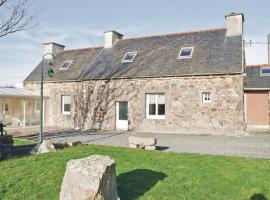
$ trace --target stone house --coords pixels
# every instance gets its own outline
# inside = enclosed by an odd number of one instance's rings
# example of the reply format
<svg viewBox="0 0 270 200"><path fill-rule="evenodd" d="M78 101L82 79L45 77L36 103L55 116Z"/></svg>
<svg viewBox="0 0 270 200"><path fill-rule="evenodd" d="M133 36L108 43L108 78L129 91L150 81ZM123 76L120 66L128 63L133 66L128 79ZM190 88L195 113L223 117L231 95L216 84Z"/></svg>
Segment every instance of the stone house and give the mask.
<svg viewBox="0 0 270 200"><path fill-rule="evenodd" d="M246 66L246 74L244 87L245 93L246 120L248 129L269 129L270 122L269 113L269 108L270 98L269 94L270 88L270 64L264 64L260 65L250 65Z"/></svg>
<svg viewBox="0 0 270 200"><path fill-rule="evenodd" d="M244 94L244 65L243 30L244 14L233 14L226 15L227 27L223 28L131 38L123 38L123 35L115 31L108 31L104 33L104 47L64 50L64 46L54 43L44 43L44 54L49 52L55 54L55 61L53 66L45 66L44 73L45 77L44 92L49 98L45 111L49 117L46 125L87 129L116 130L128 130L144 132L182 133L199 134L242 134L245 129ZM24 81L24 85L27 90L38 92L40 87L41 64L39 64ZM55 73L54 77L49 77L45 74L51 67Z"/></svg>

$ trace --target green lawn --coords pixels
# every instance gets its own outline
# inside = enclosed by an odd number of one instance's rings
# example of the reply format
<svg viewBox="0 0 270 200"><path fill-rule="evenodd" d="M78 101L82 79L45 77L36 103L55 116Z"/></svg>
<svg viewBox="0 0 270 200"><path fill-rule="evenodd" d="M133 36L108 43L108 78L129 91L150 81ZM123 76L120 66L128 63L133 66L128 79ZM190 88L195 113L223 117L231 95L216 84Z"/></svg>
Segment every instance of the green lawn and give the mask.
<svg viewBox="0 0 270 200"><path fill-rule="evenodd" d="M14 144L12 145L17 146L28 145L32 144L36 144L38 142L29 140L18 139L14 139Z"/></svg>
<svg viewBox="0 0 270 200"><path fill-rule="evenodd" d="M90 145L85 145L76 147L68 148L53 153L6 160L0 162L0 199L28 199L49 200L58 199L67 161L71 159L75 159L95 154L111 156L117 163L117 170L118 192L121 200L129 199L174 200L194 200L198 199L207 200L209 199L218 200L224 199L229 200L253 200L257 199L261 200L270 199L270 160L265 160L215 156L206 156L191 154L178 154L110 147Z"/></svg>

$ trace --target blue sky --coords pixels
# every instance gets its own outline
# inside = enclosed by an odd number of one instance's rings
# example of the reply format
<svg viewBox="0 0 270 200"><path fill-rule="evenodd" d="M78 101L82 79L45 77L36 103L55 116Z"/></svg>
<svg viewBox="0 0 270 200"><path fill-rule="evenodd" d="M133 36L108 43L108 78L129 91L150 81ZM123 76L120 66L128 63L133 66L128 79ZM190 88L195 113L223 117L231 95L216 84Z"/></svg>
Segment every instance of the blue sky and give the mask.
<svg viewBox="0 0 270 200"><path fill-rule="evenodd" d="M20 84L23 80L34 68L41 58L42 54L42 43L53 41L65 45L67 49L74 48L79 48L103 45L103 34L104 30L114 29L122 33L127 37L164 33L188 31L201 29L225 27L225 14L232 12L243 12L245 15L245 38L247 41L251 40L255 42L266 42L263 44L255 44L246 48L247 63L251 64L267 62L267 40L266 36L270 31L270 15L269 13L270 1L266 0L255 1L251 0L208 0L200 1L191 0L187 1L181 0L116 0L112 1L98 0L78 0L74 1L62 0L38 0L35 6L42 9L39 18L39 24L36 28L26 31L9 35L0 39L0 84Z"/></svg>

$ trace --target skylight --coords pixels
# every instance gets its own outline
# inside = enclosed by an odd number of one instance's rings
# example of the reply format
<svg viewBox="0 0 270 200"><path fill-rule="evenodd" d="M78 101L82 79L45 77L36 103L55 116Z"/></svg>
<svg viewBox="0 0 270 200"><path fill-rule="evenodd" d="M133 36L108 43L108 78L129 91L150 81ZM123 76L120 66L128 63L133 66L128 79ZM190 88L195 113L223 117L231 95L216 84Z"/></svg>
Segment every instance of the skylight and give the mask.
<svg viewBox="0 0 270 200"><path fill-rule="evenodd" d="M260 70L260 75L263 76L270 76L270 67L262 67Z"/></svg>
<svg viewBox="0 0 270 200"><path fill-rule="evenodd" d="M74 60L68 60L64 62L59 69L60 70L68 70L73 61Z"/></svg>
<svg viewBox="0 0 270 200"><path fill-rule="evenodd" d="M124 63L133 62L137 54L137 52L127 52L124 57L123 56L122 63Z"/></svg>
<svg viewBox="0 0 270 200"><path fill-rule="evenodd" d="M192 54L193 54L194 47L185 47L181 48L181 49L179 53L178 58L181 59L192 58Z"/></svg>

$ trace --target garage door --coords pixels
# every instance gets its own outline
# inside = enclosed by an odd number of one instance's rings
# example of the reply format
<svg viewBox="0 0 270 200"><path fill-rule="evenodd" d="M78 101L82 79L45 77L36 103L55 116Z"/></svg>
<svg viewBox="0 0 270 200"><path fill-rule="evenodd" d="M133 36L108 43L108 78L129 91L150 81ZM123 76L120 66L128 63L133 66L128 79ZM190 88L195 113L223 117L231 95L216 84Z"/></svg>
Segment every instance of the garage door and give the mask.
<svg viewBox="0 0 270 200"><path fill-rule="evenodd" d="M246 93L247 101L247 122L248 124L261 125L268 125L269 123L269 115L268 96L268 91L257 91L253 92L250 92Z"/></svg>

